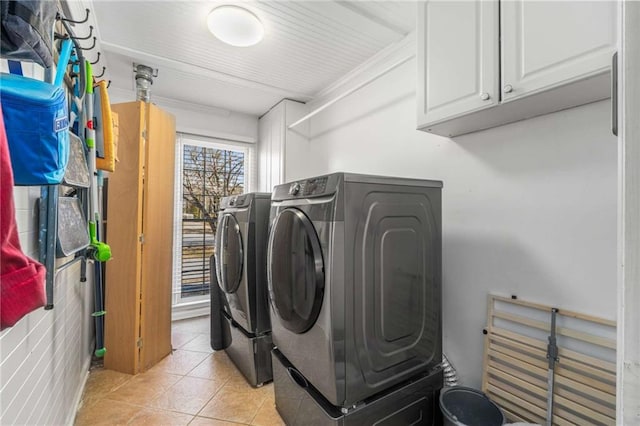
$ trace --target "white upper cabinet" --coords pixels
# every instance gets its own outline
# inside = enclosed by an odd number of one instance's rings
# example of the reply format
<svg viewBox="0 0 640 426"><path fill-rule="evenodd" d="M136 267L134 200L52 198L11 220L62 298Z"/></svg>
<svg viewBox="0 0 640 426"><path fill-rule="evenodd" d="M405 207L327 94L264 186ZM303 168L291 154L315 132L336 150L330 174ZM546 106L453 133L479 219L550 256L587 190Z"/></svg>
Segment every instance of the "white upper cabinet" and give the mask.
<svg viewBox="0 0 640 426"><path fill-rule="evenodd" d="M510 0L501 2L503 100L507 101L607 71L611 64L611 57L616 44L615 23L617 5L615 1L590 2L576 1L548 1Z"/></svg>
<svg viewBox="0 0 640 426"><path fill-rule="evenodd" d="M417 117L419 129L446 136L454 136L500 125L607 98L610 94L610 66L616 43L616 24L617 3L613 1L594 2L590 1L470 0L466 1L428 1L418 5L418 47Z"/></svg>
<svg viewBox="0 0 640 426"><path fill-rule="evenodd" d="M435 122L468 112L488 107L498 102L499 89L498 72L498 2L493 0L470 2L437 2L419 3L419 15L426 24L418 26L418 64L426 73L425 78L418 80L418 114L424 123Z"/></svg>

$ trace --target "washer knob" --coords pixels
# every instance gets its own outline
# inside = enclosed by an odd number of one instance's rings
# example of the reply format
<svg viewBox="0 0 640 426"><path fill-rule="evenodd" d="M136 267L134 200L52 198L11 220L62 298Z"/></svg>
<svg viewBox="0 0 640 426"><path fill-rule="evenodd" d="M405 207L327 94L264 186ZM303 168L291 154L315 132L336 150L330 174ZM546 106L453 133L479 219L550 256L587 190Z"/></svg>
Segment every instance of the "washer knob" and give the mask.
<svg viewBox="0 0 640 426"><path fill-rule="evenodd" d="M289 190L289 194L292 195L297 195L299 192L301 188L300 184L296 182L297 183L292 184Z"/></svg>

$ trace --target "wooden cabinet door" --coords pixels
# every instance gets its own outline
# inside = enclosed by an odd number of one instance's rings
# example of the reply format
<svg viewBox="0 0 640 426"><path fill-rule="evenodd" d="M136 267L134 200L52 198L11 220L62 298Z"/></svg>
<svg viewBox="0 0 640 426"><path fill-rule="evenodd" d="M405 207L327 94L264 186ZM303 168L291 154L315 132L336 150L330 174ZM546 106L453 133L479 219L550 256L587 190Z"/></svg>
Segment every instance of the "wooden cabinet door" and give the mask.
<svg viewBox="0 0 640 426"><path fill-rule="evenodd" d="M417 88L418 128L429 131L428 125L492 106L498 103L499 65L499 24L497 0L475 0L473 1L430 1L418 4L418 81Z"/></svg>
<svg viewBox="0 0 640 426"><path fill-rule="evenodd" d="M501 2L502 56L502 96L504 101L508 101L598 74L608 72L616 43L616 25L617 1L544 1L510 0Z"/></svg>
<svg viewBox="0 0 640 426"><path fill-rule="evenodd" d="M142 260L142 249L139 237L142 233L143 191L143 179L141 171L144 163L143 141L142 136L145 125L145 109L140 101L113 105L111 109L119 114L119 159L116 172L110 174L108 189L108 230L107 241L111 248L114 257L106 263L105 286L105 304L107 313L105 317L105 346L107 350L104 359L105 368L132 374L139 373L140 350L138 346L140 319L140 279Z"/></svg>
<svg viewBox="0 0 640 426"><path fill-rule="evenodd" d="M145 371L171 352L171 306L172 284L174 203L174 173L176 134L174 117L152 104L146 104L147 116L144 175L143 230L141 284L140 334L141 340L140 371Z"/></svg>

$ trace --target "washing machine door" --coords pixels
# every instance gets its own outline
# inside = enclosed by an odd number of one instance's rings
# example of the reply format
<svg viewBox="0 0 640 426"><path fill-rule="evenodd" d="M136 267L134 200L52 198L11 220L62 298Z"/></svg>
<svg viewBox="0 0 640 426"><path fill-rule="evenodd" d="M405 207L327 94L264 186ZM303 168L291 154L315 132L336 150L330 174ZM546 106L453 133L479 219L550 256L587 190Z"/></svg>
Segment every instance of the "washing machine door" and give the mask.
<svg viewBox="0 0 640 426"><path fill-rule="evenodd" d="M230 294L235 293L238 289L242 279L244 254L242 237L239 224L234 216L230 214L224 214L219 222L219 226L217 230L217 243L216 245L218 253L216 257L217 274L220 288L225 292Z"/></svg>
<svg viewBox="0 0 640 426"><path fill-rule="evenodd" d="M322 304L324 289L324 264L319 239L312 223L303 212L295 208L286 208L279 213L274 220L269 240L268 259L268 283L270 300L283 326L293 332L300 334L309 330L317 320Z"/></svg>

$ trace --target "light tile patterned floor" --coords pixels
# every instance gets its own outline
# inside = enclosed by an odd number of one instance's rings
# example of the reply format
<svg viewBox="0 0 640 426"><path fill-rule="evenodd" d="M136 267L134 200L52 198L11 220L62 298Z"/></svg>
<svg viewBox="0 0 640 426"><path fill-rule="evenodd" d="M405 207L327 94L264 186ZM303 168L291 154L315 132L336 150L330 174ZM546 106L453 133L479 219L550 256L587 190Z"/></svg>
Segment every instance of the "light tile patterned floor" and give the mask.
<svg viewBox="0 0 640 426"><path fill-rule="evenodd" d="M134 376L100 368L96 368L91 371L76 418L75 426L98 425L205 425L221 426L244 425L275 426L285 425L275 409L273 383L256 389L251 387L223 351L213 352L210 347L209 316L174 322L172 328L173 353L148 371Z"/></svg>

